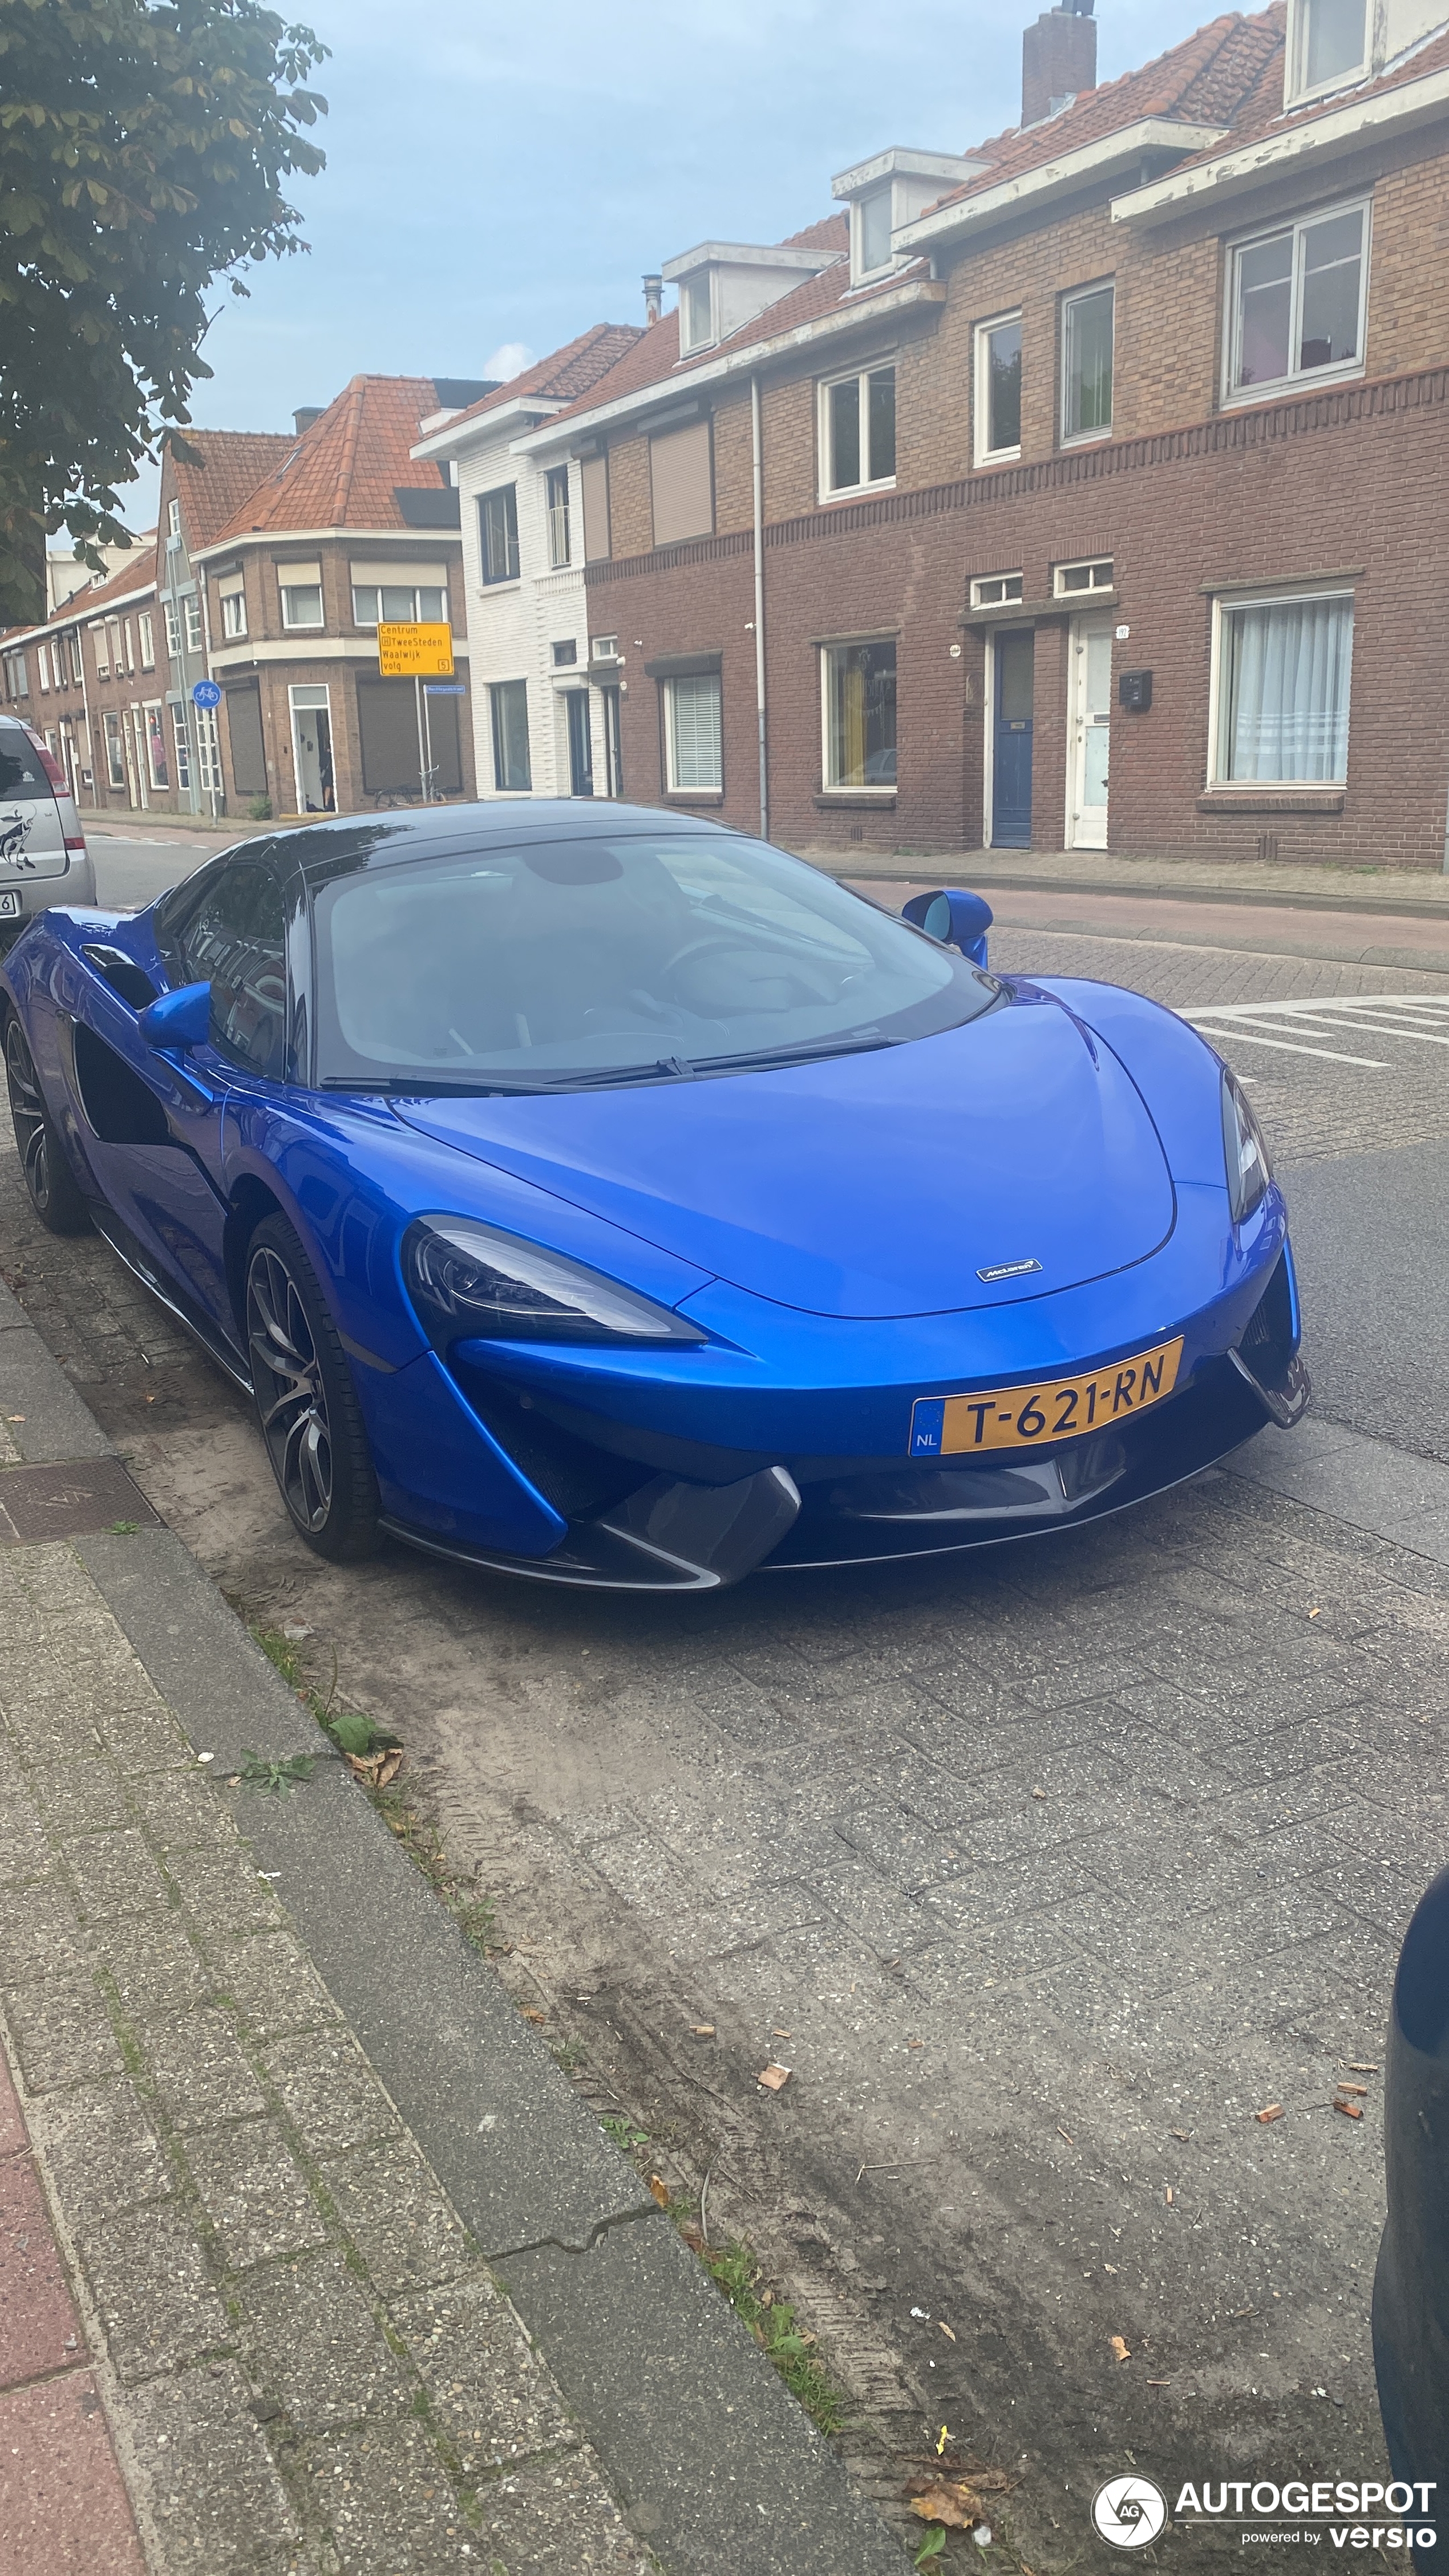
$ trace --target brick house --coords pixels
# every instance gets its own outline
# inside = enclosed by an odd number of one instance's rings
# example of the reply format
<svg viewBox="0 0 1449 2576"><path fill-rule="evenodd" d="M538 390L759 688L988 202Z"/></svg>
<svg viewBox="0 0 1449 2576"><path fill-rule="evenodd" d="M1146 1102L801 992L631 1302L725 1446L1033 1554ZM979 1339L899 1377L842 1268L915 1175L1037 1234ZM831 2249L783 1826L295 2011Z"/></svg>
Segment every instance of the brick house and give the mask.
<svg viewBox="0 0 1449 2576"><path fill-rule="evenodd" d="M681 299L584 397L515 439L514 456L537 473L576 463L593 527L584 574L590 635L617 639L622 768L631 798L700 807L799 847L929 850L1021 845L1442 866L1449 734L1444 493L1449 456L1449 269L1445 263L1449 29L1422 0L1292 0L1254 16L1222 16L1142 70L1097 88L1093 20L1054 8L1025 34L1022 126L961 154L884 151L834 180L843 215L797 239L830 259L740 311L738 246L709 244L667 265Z"/></svg>
<svg viewBox="0 0 1449 2576"><path fill-rule="evenodd" d="M74 591L47 622L4 637L0 673L0 702L32 724L67 773L77 806L86 810L131 812L174 807L171 756L160 666L163 657L155 577L155 532L140 537L121 570Z"/></svg>
<svg viewBox="0 0 1449 2576"><path fill-rule="evenodd" d="M376 630L380 617L451 623L459 684L467 691L468 648L457 491L447 466L413 464L412 447L494 386L477 381L358 375L325 410L297 415L297 434L228 516L189 544L210 673L224 689L219 728L226 781L237 811L265 799L275 814L360 810L382 795L417 793L425 759L413 682L380 678ZM473 795L473 752L466 696L436 695L424 706L439 793ZM184 523L188 494L178 486Z"/></svg>

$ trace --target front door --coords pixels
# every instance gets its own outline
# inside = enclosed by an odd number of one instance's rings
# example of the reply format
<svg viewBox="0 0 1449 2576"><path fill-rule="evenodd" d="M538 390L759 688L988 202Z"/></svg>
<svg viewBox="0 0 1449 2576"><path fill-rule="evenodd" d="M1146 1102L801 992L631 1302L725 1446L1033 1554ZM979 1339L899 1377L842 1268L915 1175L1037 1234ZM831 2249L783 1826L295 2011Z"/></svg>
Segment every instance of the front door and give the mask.
<svg viewBox="0 0 1449 2576"><path fill-rule="evenodd" d="M995 638L993 649L993 692L992 786L990 841L992 847L1028 847L1031 837L1034 635L1031 629L1014 629Z"/></svg>
<svg viewBox="0 0 1449 2576"><path fill-rule="evenodd" d="M1067 847L1106 849L1108 836L1108 783L1112 640L1110 617L1076 619L1071 634L1071 707L1068 750Z"/></svg>
<svg viewBox="0 0 1449 2576"><path fill-rule="evenodd" d="M301 812L331 812L335 810L334 772L330 727L330 699L326 685L294 686L290 692L292 712L297 810Z"/></svg>
<svg viewBox="0 0 1449 2576"><path fill-rule="evenodd" d="M620 688L617 684L604 684L599 692L602 699L606 763L606 795L612 799L621 799L623 794Z"/></svg>
<svg viewBox="0 0 1449 2576"><path fill-rule="evenodd" d="M594 791L589 693L587 689L575 688L565 693L571 794L576 797L591 797Z"/></svg>

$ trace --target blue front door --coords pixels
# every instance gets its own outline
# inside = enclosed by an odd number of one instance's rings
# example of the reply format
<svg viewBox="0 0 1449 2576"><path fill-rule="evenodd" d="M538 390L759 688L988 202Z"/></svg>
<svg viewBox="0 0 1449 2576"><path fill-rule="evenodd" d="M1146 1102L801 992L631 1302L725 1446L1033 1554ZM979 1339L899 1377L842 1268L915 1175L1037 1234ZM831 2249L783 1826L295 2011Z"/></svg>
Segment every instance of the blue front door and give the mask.
<svg viewBox="0 0 1449 2576"><path fill-rule="evenodd" d="M993 847L1028 847L1031 833L1034 633L1029 629L1018 629L999 636L994 641L992 843Z"/></svg>

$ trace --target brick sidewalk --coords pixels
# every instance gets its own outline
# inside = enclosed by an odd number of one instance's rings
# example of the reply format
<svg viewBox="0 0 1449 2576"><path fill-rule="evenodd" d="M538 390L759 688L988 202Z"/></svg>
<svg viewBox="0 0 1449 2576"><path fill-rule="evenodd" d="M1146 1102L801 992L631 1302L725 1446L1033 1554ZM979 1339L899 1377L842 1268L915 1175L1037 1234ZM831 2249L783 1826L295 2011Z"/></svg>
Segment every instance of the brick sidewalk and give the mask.
<svg viewBox="0 0 1449 2576"><path fill-rule="evenodd" d="M0 2055L0 2560L7 2576L144 2576L144 2561L80 2320L74 2305L24 2121L5 2062Z"/></svg>

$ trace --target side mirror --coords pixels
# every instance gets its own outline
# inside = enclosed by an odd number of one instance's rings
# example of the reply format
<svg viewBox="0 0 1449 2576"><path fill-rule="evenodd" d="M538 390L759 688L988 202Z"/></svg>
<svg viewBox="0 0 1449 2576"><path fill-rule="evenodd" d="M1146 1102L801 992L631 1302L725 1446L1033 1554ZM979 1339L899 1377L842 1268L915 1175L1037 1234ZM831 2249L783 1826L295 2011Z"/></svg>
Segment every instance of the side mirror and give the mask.
<svg viewBox="0 0 1449 2576"><path fill-rule="evenodd" d="M942 944L954 945L972 962L983 968L987 965L987 932L993 921L992 909L980 895L964 890L939 890L912 898L903 906L902 916Z"/></svg>
<svg viewBox="0 0 1449 2576"><path fill-rule="evenodd" d="M211 1008L211 983L200 982L173 991L152 1002L139 1014L138 1027L148 1046L159 1052L182 1051L205 1044L209 1033Z"/></svg>

